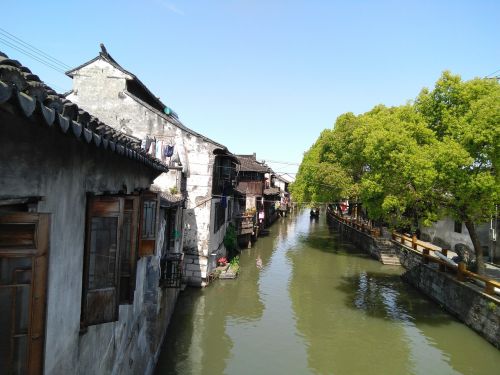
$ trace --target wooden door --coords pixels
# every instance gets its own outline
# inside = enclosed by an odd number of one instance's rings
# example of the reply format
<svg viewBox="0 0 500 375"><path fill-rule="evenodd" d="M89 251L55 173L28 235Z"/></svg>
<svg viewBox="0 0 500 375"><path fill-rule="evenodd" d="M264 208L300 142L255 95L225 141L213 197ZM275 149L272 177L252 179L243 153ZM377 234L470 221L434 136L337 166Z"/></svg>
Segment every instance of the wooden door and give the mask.
<svg viewBox="0 0 500 375"><path fill-rule="evenodd" d="M30 213L23 213L0 214L0 367L2 374L11 375L38 375L43 373L43 354L45 330L46 299L48 252L49 248L50 214Z"/></svg>

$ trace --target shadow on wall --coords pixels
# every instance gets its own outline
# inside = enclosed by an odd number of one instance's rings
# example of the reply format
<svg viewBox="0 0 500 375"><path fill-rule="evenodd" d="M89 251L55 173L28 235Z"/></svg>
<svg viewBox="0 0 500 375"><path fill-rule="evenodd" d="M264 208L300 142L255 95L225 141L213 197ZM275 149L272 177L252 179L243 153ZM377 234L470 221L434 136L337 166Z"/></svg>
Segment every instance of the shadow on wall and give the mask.
<svg viewBox="0 0 500 375"><path fill-rule="evenodd" d="M183 250L184 254L184 284L195 286L201 286L202 278L202 272L199 258L198 243L199 237L197 220L196 219L195 209L186 209L184 212L184 246Z"/></svg>

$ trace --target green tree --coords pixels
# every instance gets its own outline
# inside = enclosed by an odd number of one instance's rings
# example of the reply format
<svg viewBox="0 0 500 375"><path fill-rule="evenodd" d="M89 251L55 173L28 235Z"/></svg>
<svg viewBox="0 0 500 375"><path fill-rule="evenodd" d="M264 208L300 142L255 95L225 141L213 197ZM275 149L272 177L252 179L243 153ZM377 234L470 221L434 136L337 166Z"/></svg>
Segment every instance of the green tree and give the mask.
<svg viewBox="0 0 500 375"><path fill-rule="evenodd" d="M500 85L496 80L476 79L463 82L461 78L445 71L432 90L423 89L415 104L417 111L422 114L429 126L435 133L438 141L434 148L433 156L436 173L436 178L431 198L433 202L443 209L443 213L465 223L472 241L477 260L477 271L484 274L484 263L481 244L476 231L476 225L489 220L499 202L500 185L498 179L500 136Z"/></svg>
<svg viewBox="0 0 500 375"><path fill-rule="evenodd" d="M349 175L335 159L331 156L332 148L336 143L332 140L333 130L324 130L313 146L305 153L295 181L290 188L293 199L297 202L314 204L322 202L336 201L347 194L347 191L353 188L353 182Z"/></svg>
<svg viewBox="0 0 500 375"><path fill-rule="evenodd" d="M426 198L432 186L435 176L432 161L428 158L434 143L433 132L426 127L422 117L416 113L412 105L388 108L383 106L377 106L371 111L361 116L361 125L355 132L362 149L365 163L364 172L361 178L360 194L363 204L368 210L369 216L373 219L382 219L395 225L411 225L417 219L429 220L435 217L435 209L426 203Z"/></svg>
<svg viewBox="0 0 500 375"><path fill-rule="evenodd" d="M410 225L416 218L426 226L444 216L450 216L465 223L471 237L477 260L478 272L485 272L481 246L476 231L476 225L489 219L499 201L500 185L498 179L500 136L500 84L495 80L475 79L463 82L459 76L444 72L432 90L423 89L415 102L397 107L376 106L371 111L357 116L349 112L338 117L333 129L323 131L316 142L305 154L299 169L296 181L291 188L294 199L300 202L337 201L342 198L361 199L371 219L382 219L395 225Z"/></svg>

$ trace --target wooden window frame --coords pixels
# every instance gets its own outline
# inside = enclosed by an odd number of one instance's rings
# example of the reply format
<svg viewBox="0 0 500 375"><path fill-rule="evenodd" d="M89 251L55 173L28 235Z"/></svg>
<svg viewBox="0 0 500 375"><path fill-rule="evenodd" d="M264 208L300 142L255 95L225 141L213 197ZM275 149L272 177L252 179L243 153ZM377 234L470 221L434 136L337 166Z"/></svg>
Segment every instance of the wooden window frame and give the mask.
<svg viewBox="0 0 500 375"><path fill-rule="evenodd" d="M0 225L21 225L31 229L31 233L24 230L8 234L4 236L0 235L0 242L7 240L0 248L0 258L31 258L31 265L30 303L28 309L29 321L26 335L28 341L27 345L26 374L35 375L41 375L43 371L46 316L47 282L50 229L50 214L46 213L7 212L0 214ZM8 372L8 369L1 369Z"/></svg>
<svg viewBox="0 0 500 375"><path fill-rule="evenodd" d="M139 246L138 251L139 257L151 256L154 255L156 246L156 239L157 239L160 215L160 192L143 191L141 195L140 214L139 226L138 237L139 235L138 244ZM153 227L153 234L149 234L143 233L145 225L145 220L147 220L145 211L144 206L147 202L155 202L154 222Z"/></svg>
<svg viewBox="0 0 500 375"><path fill-rule="evenodd" d="M82 333L85 332L87 326L95 325L119 320L118 319L119 304L120 260L120 245L124 208L124 198L116 196L93 196L89 195L87 198L87 209L85 235L84 260L84 269L82 291L81 322ZM117 218L115 263L114 276L114 285L101 288L89 288L89 281L90 249L92 238L92 218ZM107 304L112 305L113 313L107 316L109 307ZM108 309L102 309L103 305L108 307Z"/></svg>
<svg viewBox="0 0 500 375"><path fill-rule="evenodd" d="M218 232L222 226L226 223L226 207L224 207L221 201L216 201L218 202L215 202L213 210L214 210L214 227L213 232L214 234Z"/></svg>

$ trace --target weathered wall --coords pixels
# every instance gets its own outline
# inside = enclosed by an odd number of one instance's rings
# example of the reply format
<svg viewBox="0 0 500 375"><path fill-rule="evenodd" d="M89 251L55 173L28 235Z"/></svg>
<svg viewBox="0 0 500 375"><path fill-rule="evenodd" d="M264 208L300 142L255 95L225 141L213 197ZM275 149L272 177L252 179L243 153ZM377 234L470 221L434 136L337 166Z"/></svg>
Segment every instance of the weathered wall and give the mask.
<svg viewBox="0 0 500 375"><path fill-rule="evenodd" d="M157 352L176 299L177 291L163 291L157 287L158 265L154 257L139 259L137 271L137 284L133 305L120 305L119 321L89 327L85 334L80 335L80 325L84 248L86 193L116 193L124 189L129 193L138 188L146 188L151 184L154 176L151 171L142 164L103 150L94 148L60 132L54 126L50 129L35 122L0 111L0 196L11 197L41 196L37 211L51 214L51 225L49 259L47 313L45 347L45 374L58 375L74 374L78 375L97 374L149 374L153 369Z"/></svg>
<svg viewBox="0 0 500 375"><path fill-rule="evenodd" d="M359 231L356 229L342 223L333 217L327 214L327 217L331 226L336 230L340 232L342 238L347 240L353 243L357 246L362 249L376 259L380 259L379 250L375 239L367 234Z"/></svg>
<svg viewBox="0 0 500 375"><path fill-rule="evenodd" d="M68 96L69 99L115 128L142 139L148 135L164 140L175 146L175 151L178 152L187 178L187 209L184 216L184 227L185 277L188 284L195 286L205 285L204 280L214 264L212 255L214 251L225 256L225 249L221 249L219 245L225 232L226 224L215 235L211 229L212 209L217 198L211 199L211 186L212 182L215 144L204 139L169 122L168 117L145 103L129 95L126 91L126 79L131 78L103 60L98 60L80 69L73 79L73 93ZM166 191L175 185L175 179L170 174L164 174L155 180L155 185Z"/></svg>
<svg viewBox="0 0 500 375"><path fill-rule="evenodd" d="M459 282L453 276L437 270L429 265L420 264L411 268L403 276L404 280L413 285L422 292L438 303L468 326L473 329L485 338L496 347L500 349L500 301L483 293L474 286Z"/></svg>

